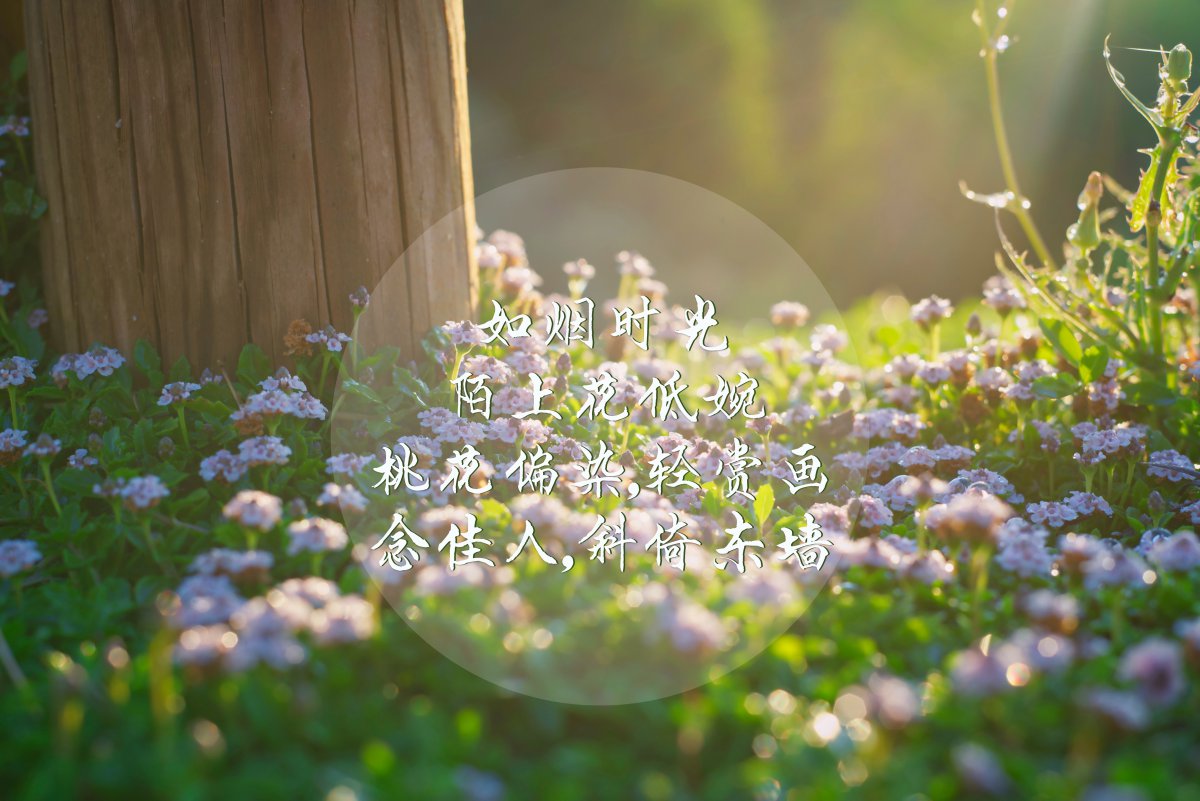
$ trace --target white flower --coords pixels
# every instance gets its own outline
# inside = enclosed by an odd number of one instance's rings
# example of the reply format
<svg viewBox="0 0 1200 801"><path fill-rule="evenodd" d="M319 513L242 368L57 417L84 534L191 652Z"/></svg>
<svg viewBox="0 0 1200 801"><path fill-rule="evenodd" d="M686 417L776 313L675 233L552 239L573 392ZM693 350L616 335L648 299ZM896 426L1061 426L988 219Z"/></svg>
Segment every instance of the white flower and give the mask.
<svg viewBox="0 0 1200 801"><path fill-rule="evenodd" d="M911 318L918 325L924 328L928 328L937 323L949 317L953 312L953 307L950 301L936 295L920 300L911 307Z"/></svg>
<svg viewBox="0 0 1200 801"><path fill-rule="evenodd" d="M367 507L367 500L357 488L350 484L340 485L333 483L328 483L324 485L321 495L317 499L318 506L336 506L344 512L348 510L359 513L364 512Z"/></svg>
<svg viewBox="0 0 1200 801"><path fill-rule="evenodd" d="M283 443L282 439L276 436L260 436L243 441L239 445L239 454L244 463L251 467L269 464L281 465L286 464L291 454L291 449Z"/></svg>
<svg viewBox="0 0 1200 801"><path fill-rule="evenodd" d="M43 558L35 542L29 540L15 539L0 542L0 577L9 578L32 567Z"/></svg>
<svg viewBox="0 0 1200 801"><path fill-rule="evenodd" d="M803 327L808 321L810 315L809 310L804 304L790 301L779 301L770 308L770 319L773 325L790 329Z"/></svg>
<svg viewBox="0 0 1200 801"><path fill-rule="evenodd" d="M51 376L58 382L65 382L68 373L74 373L78 379L83 380L94 374L105 376L111 375L125 363L125 359L116 349L97 345L85 353L63 355L51 369Z"/></svg>
<svg viewBox="0 0 1200 801"><path fill-rule="evenodd" d="M1194 533L1189 531L1182 531L1162 540L1153 543L1148 550L1147 555L1148 559L1162 570L1171 571L1188 571L1200 566L1200 541Z"/></svg>
<svg viewBox="0 0 1200 801"><path fill-rule="evenodd" d="M10 428L0 432L0 456L5 456L9 457L9 461L16 458L16 455L24 451L27 445L27 432L23 430ZM0 459L0 463L3 463L4 459Z"/></svg>
<svg viewBox="0 0 1200 801"><path fill-rule="evenodd" d="M289 415L303 420L307 419L324 420L327 414L327 409L321 401L308 393L304 384L301 380L285 373L281 378L268 378L260 385L261 391L249 396L231 416L232 421L237 422L247 418L268 418L285 415Z"/></svg>
<svg viewBox="0 0 1200 801"><path fill-rule="evenodd" d="M237 493L223 508L223 515L228 519L250 528L255 528L264 532L270 530L282 519L282 500L275 495L256 490L244 490Z"/></svg>
<svg viewBox="0 0 1200 801"><path fill-rule="evenodd" d="M348 296L351 303L355 307L364 309L369 305L370 297L369 291L365 286L361 286L352 292Z"/></svg>
<svg viewBox="0 0 1200 801"><path fill-rule="evenodd" d="M617 255L618 271L623 276L634 276L640 278L648 278L653 276L655 272L653 267L647 259L635 251L622 251Z"/></svg>
<svg viewBox="0 0 1200 801"><path fill-rule="evenodd" d="M1023 577L1050 575L1053 561L1044 544L1035 538L1021 537L1012 539L1000 547L995 560L1002 569Z"/></svg>
<svg viewBox="0 0 1200 801"><path fill-rule="evenodd" d="M1143 699L1153 706L1165 706L1175 701L1184 691L1186 682L1183 673L1182 652L1178 643L1156 637L1151 637L1130 648L1123 654L1118 671L1119 678L1135 683Z"/></svg>
<svg viewBox="0 0 1200 801"><path fill-rule="evenodd" d="M1046 629L1063 634L1072 634L1078 627L1080 616L1080 604L1074 596L1067 594L1057 594L1050 590L1040 589L1029 594L1024 601L1024 610L1032 622Z"/></svg>
<svg viewBox="0 0 1200 801"><path fill-rule="evenodd" d="M846 347L849 343L848 335L838 330L834 325L822 324L815 327L810 338L810 344L812 351L819 353L835 353Z"/></svg>
<svg viewBox="0 0 1200 801"><path fill-rule="evenodd" d="M317 552L341 550L348 544L348 536L344 527L340 524L324 518L310 518L294 522L288 526L289 542L287 552L291 555L304 551Z"/></svg>
<svg viewBox="0 0 1200 801"><path fill-rule="evenodd" d="M199 472L204 481L212 481L218 478L228 483L233 483L239 480L245 474L247 467L246 463L240 456L233 454L227 450L223 449L202 460Z"/></svg>
<svg viewBox="0 0 1200 801"><path fill-rule="evenodd" d="M195 383L185 382L174 382L165 385L157 402L159 406L168 406L177 401L181 401L190 398L193 393L201 389L201 385Z"/></svg>
<svg viewBox="0 0 1200 801"><path fill-rule="evenodd" d="M224 575L195 575L184 580L176 592L177 602L168 615L169 622L178 629L224 623L243 605L244 601L237 592L229 578Z"/></svg>
<svg viewBox="0 0 1200 801"><path fill-rule="evenodd" d="M98 465L98 460L94 457L90 456L87 449L80 448L75 450L68 458L68 466L74 469L84 469Z"/></svg>
<svg viewBox="0 0 1200 801"><path fill-rule="evenodd" d="M894 439L908 441L914 439L925 427L925 423L916 415L889 408L884 408L855 414L852 433L857 439L880 439L889 440Z"/></svg>
<svg viewBox="0 0 1200 801"><path fill-rule="evenodd" d="M486 334L480 326L472 322L466 321L446 322L441 329L455 346L466 348L484 344L487 340Z"/></svg>
<svg viewBox="0 0 1200 801"><path fill-rule="evenodd" d="M488 236L487 243L495 247L500 254L504 256L508 264L518 264L525 263L527 259L525 246L523 238L518 234L498 228Z"/></svg>
<svg viewBox="0 0 1200 801"><path fill-rule="evenodd" d="M595 267L582 258L574 261L564 263L562 269L565 275L570 279L584 281L590 281L595 275Z"/></svg>
<svg viewBox="0 0 1200 801"><path fill-rule="evenodd" d="M35 369L38 364L37 360L29 359L18 356L0 360L0 389L22 386L27 383L32 382L35 378Z"/></svg>
<svg viewBox="0 0 1200 801"><path fill-rule="evenodd" d="M1049 501L1029 504L1026 508L1026 512L1033 523L1047 526L1051 528L1061 528L1072 521L1076 520L1079 516L1078 512L1072 507L1060 502Z"/></svg>
<svg viewBox="0 0 1200 801"><path fill-rule="evenodd" d="M162 499L169 495L169 490L157 476L150 475L130 479L122 485L119 491L119 495L130 509L141 510L153 507Z"/></svg>
<svg viewBox="0 0 1200 801"><path fill-rule="evenodd" d="M1195 471L1195 466L1190 458L1174 450L1160 450L1149 455L1148 462L1147 475L1162 478L1174 483L1191 480ZM1173 467L1183 468L1182 472L1169 469Z"/></svg>
<svg viewBox="0 0 1200 801"><path fill-rule="evenodd" d="M302 600L315 608L319 608L339 597L340 593L337 587L333 582L318 576L308 576L308 577L288 579L278 586L278 590L285 595Z"/></svg>
<svg viewBox="0 0 1200 801"><path fill-rule="evenodd" d="M218 663L229 650L232 643L236 643L237 637L226 625L219 623L208 625L194 625L182 631L173 651L174 661L183 667L207 667Z"/></svg>
<svg viewBox="0 0 1200 801"><path fill-rule="evenodd" d="M924 525L941 537L947 539L961 539L969 541L994 541L1002 524L1014 514L1010 506L989 493L970 490L954 497L947 503L931 507L924 516Z"/></svg>
<svg viewBox="0 0 1200 801"><path fill-rule="evenodd" d="M269 392L279 390L302 393L307 391L307 386L300 377L292 375L286 368L279 368L274 375L262 380L259 384L260 390Z"/></svg>
<svg viewBox="0 0 1200 801"><path fill-rule="evenodd" d="M1026 304L1024 298L1006 277L997 275L990 278L985 282L983 290L983 304L992 307L1000 316L1005 316L1014 310L1025 308Z"/></svg>
<svg viewBox="0 0 1200 801"><path fill-rule="evenodd" d="M330 475L345 475L352 476L360 474L368 468L376 458L370 454L362 455L350 453L340 453L326 459L326 473Z"/></svg>
<svg viewBox="0 0 1200 801"><path fill-rule="evenodd" d="M1082 565L1085 587L1091 590L1104 586L1114 586L1123 585L1133 587L1144 587L1146 583L1146 575L1149 571L1145 562L1136 554L1123 550L1103 549Z"/></svg>
<svg viewBox="0 0 1200 801"><path fill-rule="evenodd" d="M342 352L344 344L348 343L352 340L348 335L338 332L330 325L321 330L310 333L305 338L307 342L322 345L328 352Z"/></svg>
<svg viewBox="0 0 1200 801"><path fill-rule="evenodd" d="M25 452L26 456L33 456L39 458L52 458L61 451L61 441L52 437L47 434L41 434L33 443L26 447Z"/></svg>
<svg viewBox="0 0 1200 801"><path fill-rule="evenodd" d="M191 571L196 574L209 576L224 575L240 579L266 575L275 561L270 553L256 550L246 551L239 551L223 548L216 548L195 558L191 566Z"/></svg>
<svg viewBox="0 0 1200 801"><path fill-rule="evenodd" d="M347 595L332 600L313 613L309 622L309 628L318 643L322 646L360 641L367 639L373 635L377 629L377 621L374 606L363 598L353 595Z"/></svg>

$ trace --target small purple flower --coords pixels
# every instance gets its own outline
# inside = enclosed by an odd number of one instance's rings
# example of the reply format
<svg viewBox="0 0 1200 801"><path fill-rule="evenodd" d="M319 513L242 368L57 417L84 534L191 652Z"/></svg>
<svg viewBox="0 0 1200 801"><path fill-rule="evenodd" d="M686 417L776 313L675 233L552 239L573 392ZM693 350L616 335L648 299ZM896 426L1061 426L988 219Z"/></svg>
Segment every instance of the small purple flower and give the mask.
<svg viewBox="0 0 1200 801"><path fill-rule="evenodd" d="M1166 706L1178 699L1185 687L1181 649L1178 643L1153 636L1128 649L1122 656L1117 675L1123 680L1133 682L1144 700L1152 706Z"/></svg>
<svg viewBox="0 0 1200 801"><path fill-rule="evenodd" d="M1183 531L1153 543L1147 550L1147 558L1161 570L1182 572L1191 570L1200 565L1200 540L1192 531Z"/></svg>
<svg viewBox="0 0 1200 801"><path fill-rule="evenodd" d="M19 573L26 571L42 560L42 555L34 541L19 539L0 541L0 578L10 578Z"/></svg>

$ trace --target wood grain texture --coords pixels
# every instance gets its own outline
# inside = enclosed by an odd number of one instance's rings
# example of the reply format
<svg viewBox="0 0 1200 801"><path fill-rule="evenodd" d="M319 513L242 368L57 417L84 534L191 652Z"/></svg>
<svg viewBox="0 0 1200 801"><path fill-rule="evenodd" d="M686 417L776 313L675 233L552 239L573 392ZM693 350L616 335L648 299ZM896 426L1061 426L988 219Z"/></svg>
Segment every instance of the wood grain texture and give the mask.
<svg viewBox="0 0 1200 801"><path fill-rule="evenodd" d="M472 315L477 284L471 239L474 229L461 0L25 0L36 165L40 186L50 205L42 229L44 275L54 334L61 348L80 351L98 340L128 350L142 336L160 346L169 360L184 354L198 367L232 362L245 342L260 344L276 361L283 358L282 337L294 318L346 330L353 318L347 295L359 286L373 287L407 249L405 291L388 299L407 323L401 345L413 353L418 339L435 324ZM430 236L420 236L449 214Z"/></svg>

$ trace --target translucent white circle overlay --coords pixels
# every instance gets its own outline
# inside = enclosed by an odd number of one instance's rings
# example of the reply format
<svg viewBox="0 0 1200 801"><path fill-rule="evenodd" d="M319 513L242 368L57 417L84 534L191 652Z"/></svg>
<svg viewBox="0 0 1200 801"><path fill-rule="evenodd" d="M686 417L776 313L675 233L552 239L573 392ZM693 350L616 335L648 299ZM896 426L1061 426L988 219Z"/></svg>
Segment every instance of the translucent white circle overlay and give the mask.
<svg viewBox="0 0 1200 801"><path fill-rule="evenodd" d="M626 548L626 570L588 559L590 549L561 518L598 515L589 496L587 507L555 490L551 502L510 503L515 491L497 470L491 491L478 497L461 492L448 502L451 510L429 514L430 499L395 493L363 514L346 513L350 538L382 595L422 638L463 668L511 692L574 705L614 705L659 699L701 686L746 663L792 626L836 570L836 550L818 572L778 558L782 523L793 528L808 504L831 499L811 490L794 498L775 480L776 510L766 531L748 530L742 539L763 541L761 569L747 561L745 573L714 567L715 550L728 542L731 502L715 524L691 526L684 533L702 542L688 551L686 571L655 565L655 552L644 548L659 522L669 524L669 509L647 492L637 500L611 499L602 508L607 519L625 511L637 543ZM545 278L540 290L547 296L568 291L561 264L583 258L595 266L597 275L584 294L596 303L596 364L605 359L602 309L617 289L616 254L634 250L647 258L669 290L665 303L695 308L695 294L713 302L719 322L712 336L731 335L730 353L674 353L694 398L705 380L689 381L692 372L733 378L748 363L738 344L745 322L765 327L770 304L784 299L804 303L815 318L845 330L828 291L791 246L755 216L716 193L671 177L629 169L591 168L557 171L525 178L482 194L475 201L476 218L486 230L507 229L523 236L531 267ZM415 417L419 404L455 409L453 396L425 391L417 381L395 382L376 362L345 359L330 422L333 454L373 454L378 466L384 445L394 446L397 437L427 435ZM355 340L365 355L402 340L413 321L389 308L385 299L408 296L407 253L385 274L356 325ZM477 512L493 566L466 565L450 571L438 545L451 522L466 513L454 506ZM406 524L430 543L411 570L400 572L378 564L383 549L373 550L390 525L393 511L403 511ZM539 518L535 531L539 543L559 564L544 564L529 546L512 563L505 562L525 529L521 514L532 507ZM612 431L591 422L586 427L616 452L635 451L642 479L644 440L616 438ZM416 254L455 229L455 214L429 229L408 251ZM743 430L712 437L722 445L755 436ZM790 388L787 403L805 403L804 388ZM553 345L545 358L553 374L559 351ZM798 335L800 350L808 350L808 327ZM626 349L625 359L634 362L645 354ZM446 445L437 462L442 463L457 446ZM762 370L779 370L767 356ZM567 555L575 562L569 571L561 569ZM766 411L785 411L781 404L769 404ZM378 477L368 468L364 482ZM788 438L789 449L804 442ZM828 466L834 454L821 453Z"/></svg>

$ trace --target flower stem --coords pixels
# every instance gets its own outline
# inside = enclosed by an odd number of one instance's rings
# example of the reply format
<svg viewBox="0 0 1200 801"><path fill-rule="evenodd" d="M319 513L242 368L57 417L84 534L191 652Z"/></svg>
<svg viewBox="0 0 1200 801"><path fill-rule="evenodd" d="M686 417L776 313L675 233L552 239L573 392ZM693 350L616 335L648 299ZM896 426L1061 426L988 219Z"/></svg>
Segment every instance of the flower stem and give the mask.
<svg viewBox="0 0 1200 801"><path fill-rule="evenodd" d="M1150 203L1154 206L1160 206L1157 214L1147 214L1146 222L1147 240L1147 258L1145 272L1143 276L1143 296L1140 304L1149 319L1150 347L1154 358L1162 357L1164 344L1162 304L1157 296L1159 264L1159 230L1163 211L1160 203L1167 175L1175 158L1177 145L1173 139L1160 140L1161 155L1150 194Z"/></svg>
<svg viewBox="0 0 1200 801"><path fill-rule="evenodd" d="M1055 270L1057 266L1024 202L1024 197L1020 189L1003 115L1003 109L1000 97L998 69L997 64L999 52L992 37L992 32L986 25L985 0L976 0L977 22L983 42L982 53L984 59L990 110L1001 167L1007 188L1015 197L1015 203L1010 209L1017 218L1031 245L1044 267Z"/></svg>
<svg viewBox="0 0 1200 801"><path fill-rule="evenodd" d="M980 544L972 549L970 563L973 588L972 615L972 624L975 634L979 635L981 631L981 612L987 587L988 575L988 565L991 555L991 546L984 544Z"/></svg>
<svg viewBox="0 0 1200 801"><path fill-rule="evenodd" d="M2 630L0 630L0 663L2 663L6 672L16 687L21 688L26 686L28 682L13 654L4 635Z"/></svg>
<svg viewBox="0 0 1200 801"><path fill-rule="evenodd" d="M16 482L21 493L22 498L26 505L29 506L29 495L18 463L10 470Z"/></svg>
<svg viewBox="0 0 1200 801"><path fill-rule="evenodd" d="M190 443L183 407L176 405L176 411L184 446L190 451Z"/></svg>
<svg viewBox="0 0 1200 801"><path fill-rule="evenodd" d="M167 574L174 574L173 570L163 562L155 544L153 535L151 531L150 522L149 518L143 517L141 526L144 540L148 550L155 564Z"/></svg>
<svg viewBox="0 0 1200 801"><path fill-rule="evenodd" d="M44 483L48 491L50 499L59 517L62 517L62 509L58 500L50 472L48 460L40 460L41 471L43 476Z"/></svg>

